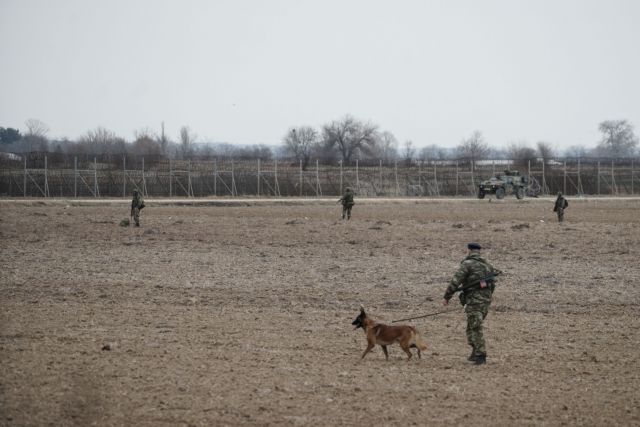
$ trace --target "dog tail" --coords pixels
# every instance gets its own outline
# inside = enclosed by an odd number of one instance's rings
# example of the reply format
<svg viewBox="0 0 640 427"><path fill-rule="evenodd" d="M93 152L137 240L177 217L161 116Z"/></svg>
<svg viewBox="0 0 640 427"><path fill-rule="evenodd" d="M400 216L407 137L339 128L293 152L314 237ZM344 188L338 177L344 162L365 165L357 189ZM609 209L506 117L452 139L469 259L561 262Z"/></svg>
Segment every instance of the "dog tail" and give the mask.
<svg viewBox="0 0 640 427"><path fill-rule="evenodd" d="M427 347L426 343L418 331L414 329L414 342L413 344L422 351L426 351Z"/></svg>

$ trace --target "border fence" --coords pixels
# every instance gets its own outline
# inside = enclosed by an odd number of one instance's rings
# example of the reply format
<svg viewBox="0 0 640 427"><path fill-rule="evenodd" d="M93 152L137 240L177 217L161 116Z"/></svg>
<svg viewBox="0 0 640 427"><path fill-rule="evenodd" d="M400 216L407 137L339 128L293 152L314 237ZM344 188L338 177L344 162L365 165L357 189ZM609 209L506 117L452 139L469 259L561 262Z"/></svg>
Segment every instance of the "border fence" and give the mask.
<svg viewBox="0 0 640 427"><path fill-rule="evenodd" d="M640 174L638 170L638 159L571 158L547 160L441 160L405 162L384 162L380 160L354 161L348 164L337 161L330 164L312 159L305 169L301 161L293 159L245 160L226 158L217 158L182 160L128 155L76 156L53 153L29 153L22 155L0 153L0 197L128 197L135 188L148 197L216 197L226 196L287 197L291 196L306 197L339 196L346 187L352 187L359 196L372 197L397 197L476 196L479 182L507 169L514 169L530 177L530 185L536 185L535 192L544 195L562 192L568 195L633 195L640 191Z"/></svg>

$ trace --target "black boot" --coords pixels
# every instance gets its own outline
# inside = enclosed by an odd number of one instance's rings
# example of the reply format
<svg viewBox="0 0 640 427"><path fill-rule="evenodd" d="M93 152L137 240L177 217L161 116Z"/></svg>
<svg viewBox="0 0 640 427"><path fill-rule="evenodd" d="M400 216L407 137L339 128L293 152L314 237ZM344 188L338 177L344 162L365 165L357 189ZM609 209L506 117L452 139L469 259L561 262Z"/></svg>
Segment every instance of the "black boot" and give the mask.
<svg viewBox="0 0 640 427"><path fill-rule="evenodd" d="M475 361L476 357L476 353L475 348L472 347L472 349L471 353L468 357L467 360L470 361Z"/></svg>
<svg viewBox="0 0 640 427"><path fill-rule="evenodd" d="M486 353L479 353L475 355L475 357L474 361L475 365L481 365L486 363Z"/></svg>

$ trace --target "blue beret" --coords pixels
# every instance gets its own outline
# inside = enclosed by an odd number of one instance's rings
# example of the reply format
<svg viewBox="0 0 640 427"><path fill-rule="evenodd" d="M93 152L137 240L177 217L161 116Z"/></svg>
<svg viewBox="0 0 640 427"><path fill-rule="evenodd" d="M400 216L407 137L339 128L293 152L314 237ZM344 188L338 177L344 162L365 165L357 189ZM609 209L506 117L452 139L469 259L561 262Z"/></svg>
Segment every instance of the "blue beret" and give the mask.
<svg viewBox="0 0 640 427"><path fill-rule="evenodd" d="M469 243L467 246L469 250L480 250L481 248L480 244L476 243Z"/></svg>

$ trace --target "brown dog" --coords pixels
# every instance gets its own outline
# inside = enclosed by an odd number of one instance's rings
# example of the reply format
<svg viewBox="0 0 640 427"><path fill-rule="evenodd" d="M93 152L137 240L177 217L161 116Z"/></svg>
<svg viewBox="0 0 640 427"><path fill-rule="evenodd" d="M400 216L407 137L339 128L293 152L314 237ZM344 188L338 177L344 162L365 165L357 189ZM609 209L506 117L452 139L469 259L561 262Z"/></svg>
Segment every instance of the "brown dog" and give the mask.
<svg viewBox="0 0 640 427"><path fill-rule="evenodd" d="M381 345L387 361L388 357L387 346L397 342L408 356L409 361L413 355L409 349L413 347L417 348L419 358L421 358L421 350L426 352L427 346L417 330L412 326L405 325L391 326L377 323L367 316L363 307L360 307L360 313L352 323L355 327L354 330L358 328L362 327L366 335L367 341L367 347L362 355L362 359L376 344Z"/></svg>

